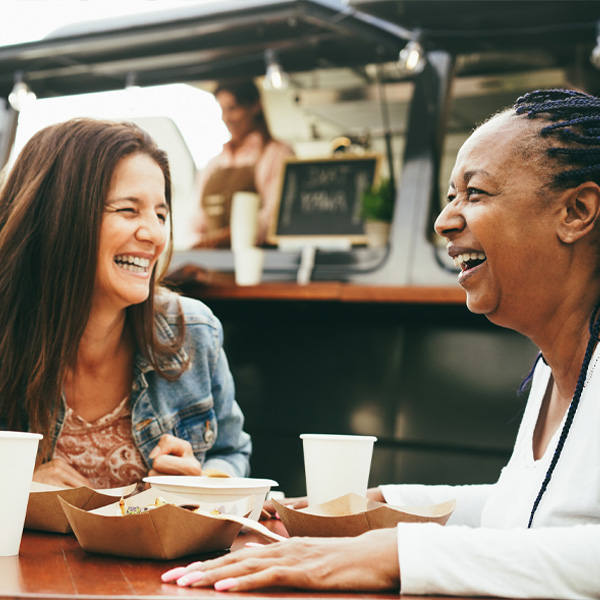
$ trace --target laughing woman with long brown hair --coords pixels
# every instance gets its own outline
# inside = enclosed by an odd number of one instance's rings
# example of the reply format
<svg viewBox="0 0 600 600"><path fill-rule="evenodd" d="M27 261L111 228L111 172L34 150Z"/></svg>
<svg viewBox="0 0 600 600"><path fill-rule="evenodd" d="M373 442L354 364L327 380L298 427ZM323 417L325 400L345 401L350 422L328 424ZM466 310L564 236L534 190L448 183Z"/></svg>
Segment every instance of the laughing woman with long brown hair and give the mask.
<svg viewBox="0 0 600 600"><path fill-rule="evenodd" d="M251 443L243 428L243 415L234 397L234 386L222 345L222 326L209 309L197 300L180 297L160 285L161 274L168 263L171 236L171 181L167 157L144 131L132 124L86 119L76 119L42 129L24 146L0 192L0 429L31 430L44 434L34 480L62 486L114 487L139 482L146 474L200 474L210 468L243 477L248 474Z"/></svg>

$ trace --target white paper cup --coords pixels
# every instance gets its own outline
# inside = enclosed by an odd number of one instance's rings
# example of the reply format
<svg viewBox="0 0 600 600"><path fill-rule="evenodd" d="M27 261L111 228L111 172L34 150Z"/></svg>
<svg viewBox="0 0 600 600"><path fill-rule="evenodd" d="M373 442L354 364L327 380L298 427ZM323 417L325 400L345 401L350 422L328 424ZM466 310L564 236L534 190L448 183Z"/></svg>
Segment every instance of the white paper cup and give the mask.
<svg viewBox="0 0 600 600"><path fill-rule="evenodd" d="M378 439L372 436L311 434L302 434L305 468L308 503L310 507L350 493L354 493L361 496L366 496L374 442Z"/></svg>
<svg viewBox="0 0 600 600"><path fill-rule="evenodd" d="M250 192L234 192L232 200L230 220L231 234L231 246L233 250L255 246L258 229L258 217L260 202L260 198L258 194Z"/></svg>
<svg viewBox="0 0 600 600"><path fill-rule="evenodd" d="M39 441L43 436L39 434L19 432L0 431L0 480L2 484L2 490L0 494L0 556L13 556L18 554L20 546Z"/></svg>
<svg viewBox="0 0 600 600"><path fill-rule="evenodd" d="M264 257L264 250L253 247L247 248L241 248L234 250L234 258L235 278L236 284L241 286L250 285L256 285L260 283L262 276Z"/></svg>

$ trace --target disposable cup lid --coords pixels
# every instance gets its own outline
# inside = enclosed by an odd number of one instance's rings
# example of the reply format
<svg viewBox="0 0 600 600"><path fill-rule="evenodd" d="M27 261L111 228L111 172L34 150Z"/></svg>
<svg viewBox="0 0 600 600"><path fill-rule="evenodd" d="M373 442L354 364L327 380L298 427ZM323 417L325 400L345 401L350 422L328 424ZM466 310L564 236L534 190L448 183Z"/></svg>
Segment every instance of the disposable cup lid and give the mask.
<svg viewBox="0 0 600 600"><path fill-rule="evenodd" d="M42 434L27 432L2 431L1 431L0 432L0 438L9 439L35 439L39 440L43 438Z"/></svg>
<svg viewBox="0 0 600 600"><path fill-rule="evenodd" d="M377 441L377 437L373 436L353 435L331 434L301 434L300 437L302 440L309 439L320 440L325 441L329 440L334 441L345 441L343 440L352 441Z"/></svg>

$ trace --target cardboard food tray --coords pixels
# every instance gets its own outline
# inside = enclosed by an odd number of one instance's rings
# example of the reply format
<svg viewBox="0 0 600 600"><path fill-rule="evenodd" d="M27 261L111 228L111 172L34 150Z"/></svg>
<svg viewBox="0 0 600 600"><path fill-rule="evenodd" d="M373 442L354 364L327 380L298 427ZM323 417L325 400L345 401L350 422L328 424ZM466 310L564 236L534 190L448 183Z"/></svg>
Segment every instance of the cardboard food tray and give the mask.
<svg viewBox="0 0 600 600"><path fill-rule="evenodd" d="M249 514L254 504L254 495L233 503L223 503L219 515L198 514L177 505L191 504L189 499L153 489L127 498L126 505L144 507L154 503L158 496L170 503L139 514L122 515L118 502L90 511L81 510L59 497L60 503L77 539L86 552L136 558L170 560L189 555L213 552L229 548L242 527L241 523L228 519L226 514L228 510L233 514ZM211 511L213 506L197 502L202 510Z"/></svg>
<svg viewBox="0 0 600 600"><path fill-rule="evenodd" d="M297 510L286 506L274 499L272 501L290 536L331 537L357 536L370 530L375 529L395 527L399 522L434 522L445 526L456 505L455 499L440 504L418 507L400 507L379 502L354 494L348 494L322 504Z"/></svg>
<svg viewBox="0 0 600 600"><path fill-rule="evenodd" d="M36 482L32 482L24 525L25 529L38 530L59 533L71 533L72 529L59 501L60 497L72 505L83 509L90 510L101 507L114 502L117 497L128 496L135 491L136 484L124 487L98 491L87 487L63 488Z"/></svg>

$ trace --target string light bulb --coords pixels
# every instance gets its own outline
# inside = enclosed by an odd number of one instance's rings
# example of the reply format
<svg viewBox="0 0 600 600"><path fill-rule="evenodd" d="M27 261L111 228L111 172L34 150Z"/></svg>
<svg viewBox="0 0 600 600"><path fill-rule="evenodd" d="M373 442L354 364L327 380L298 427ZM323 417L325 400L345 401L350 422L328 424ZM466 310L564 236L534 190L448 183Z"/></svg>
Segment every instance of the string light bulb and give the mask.
<svg viewBox="0 0 600 600"><path fill-rule="evenodd" d="M597 26L597 38L596 45L593 49L590 56L590 61L594 67L600 70L600 21Z"/></svg>
<svg viewBox="0 0 600 600"><path fill-rule="evenodd" d="M8 100L10 105L15 111L20 112L28 105L36 100L37 96L23 79L22 73L18 72L15 76L15 82L12 90L9 95Z"/></svg>
<svg viewBox="0 0 600 600"><path fill-rule="evenodd" d="M275 52L269 48L265 53L266 73L263 82L263 89L268 90L283 91L289 87L289 76L283 69L277 59Z"/></svg>
<svg viewBox="0 0 600 600"><path fill-rule="evenodd" d="M399 52L398 66L401 72L404 74L416 75L422 72L425 67L426 63L425 53L423 48L419 41L415 40L410 40L403 49Z"/></svg>

